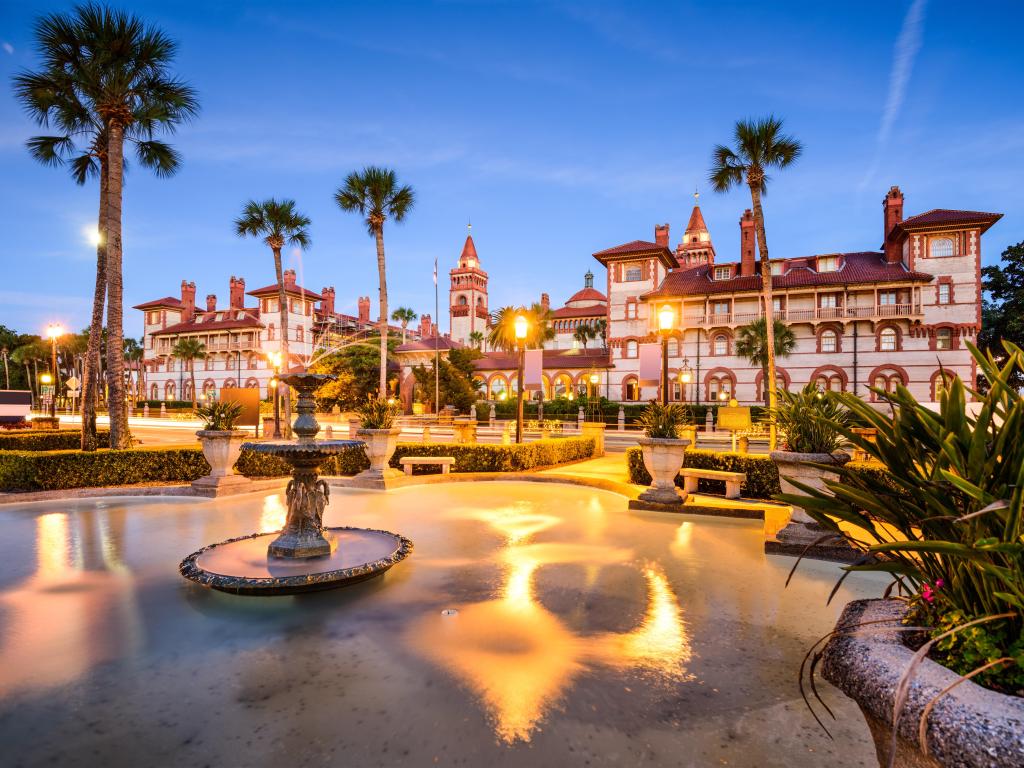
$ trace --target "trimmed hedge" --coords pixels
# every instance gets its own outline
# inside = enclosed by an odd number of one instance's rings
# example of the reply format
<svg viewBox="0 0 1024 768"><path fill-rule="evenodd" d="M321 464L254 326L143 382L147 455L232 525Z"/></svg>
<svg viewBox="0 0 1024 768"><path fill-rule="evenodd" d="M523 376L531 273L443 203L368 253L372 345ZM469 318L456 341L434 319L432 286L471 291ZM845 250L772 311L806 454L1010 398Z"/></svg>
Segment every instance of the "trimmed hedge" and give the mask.
<svg viewBox="0 0 1024 768"><path fill-rule="evenodd" d="M77 430L24 430L10 432L0 431L0 450L23 451L38 451L71 450L79 449L81 442L81 432ZM109 447L109 430L97 430L97 441L98 447L103 448Z"/></svg>
<svg viewBox="0 0 1024 768"><path fill-rule="evenodd" d="M455 460L451 472L515 472L591 458L595 449L594 438L570 437L544 439L527 443L506 445L433 443L400 443L390 463L395 468L400 467L399 460L406 456L452 456ZM416 467L413 471L417 474L439 471L434 467Z"/></svg>
<svg viewBox="0 0 1024 768"><path fill-rule="evenodd" d="M747 477L741 488L742 495L751 498L770 499L781 491L777 466L768 456L726 452L719 452L703 449L687 449L685 453L684 467L725 471L744 472ZM644 465L640 446L627 449L627 459L630 482L641 485L650 485L651 478ZM701 479L698 482L698 492L724 494L724 481ZM684 479L677 475L676 484L681 487Z"/></svg>
<svg viewBox="0 0 1024 768"><path fill-rule="evenodd" d="M270 477L290 475L291 469L285 460L279 457L246 450L242 452L234 467L238 472L248 477ZM356 446L330 458L321 467L321 473L327 475L354 475L370 466L362 446Z"/></svg>
<svg viewBox="0 0 1024 768"><path fill-rule="evenodd" d="M199 448L166 448L155 447L112 451L83 452L79 450L35 451L0 451L0 490L49 490L134 484L148 482L189 482L208 473L209 467Z"/></svg>
<svg viewBox="0 0 1024 768"><path fill-rule="evenodd" d="M637 421L646 409L649 403L621 403L613 401L603 400L601 407L603 420L609 424L616 424L620 405L623 409L626 425L632 425ZM544 403L544 414L546 419L559 419L573 421L577 420L580 401L559 398ZM684 403L690 414L692 423L703 428L705 424L707 410L714 412L720 407L716 404L703 404ZM516 400L494 401L496 420L514 420L516 416ZM475 415L479 423L488 423L491 403L483 400L475 405ZM524 419L537 420L538 406L537 401L524 401ZM751 405L751 420L756 423L765 420L768 410L762 405ZM590 412L584 403L585 414L590 418Z"/></svg>

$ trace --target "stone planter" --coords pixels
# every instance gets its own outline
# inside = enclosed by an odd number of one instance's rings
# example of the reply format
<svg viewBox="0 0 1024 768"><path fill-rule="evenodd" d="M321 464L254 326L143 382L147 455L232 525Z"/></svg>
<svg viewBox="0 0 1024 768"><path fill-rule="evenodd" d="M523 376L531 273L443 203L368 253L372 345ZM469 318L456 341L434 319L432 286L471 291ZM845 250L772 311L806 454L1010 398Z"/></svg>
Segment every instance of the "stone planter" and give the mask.
<svg viewBox="0 0 1024 768"><path fill-rule="evenodd" d="M1024 765L1024 699L992 691L969 681L962 682L937 701L928 718L926 752L918 741L919 720L927 704L942 691L959 679L959 675L927 658L915 671L907 700L900 715L894 764L903 768L935 768L947 766L962 768L1007 768ZM885 629L899 627L906 605L898 600L861 600L847 604L836 628L878 621L886 623L869 625L870 631L833 637L824 648L821 669L824 677L858 704L874 739L880 765L887 765L890 748L895 691L914 654L903 642L903 633Z"/></svg>
<svg viewBox="0 0 1024 768"><path fill-rule="evenodd" d="M389 480L394 480L403 476L403 473L390 467L389 462L395 451L398 437L401 430L397 426L390 429L359 429L355 432L358 438L364 441L366 454L370 462L370 468L359 473L353 479L355 485L363 487L386 488Z"/></svg>
<svg viewBox="0 0 1024 768"><path fill-rule="evenodd" d="M689 444L689 440L679 439L655 438L642 437L637 440L641 447L645 466L652 479L651 487L639 496L640 501L667 507L680 507L688 494L676 487L675 481L683 462L685 449Z"/></svg>
<svg viewBox="0 0 1024 768"><path fill-rule="evenodd" d="M241 430L200 430L196 434L200 441L204 456L211 467L210 474L193 481L192 487L196 493L214 496L229 492L238 492L250 484L249 480L235 472L234 466L240 455L243 443L249 439L248 434Z"/></svg>
<svg viewBox="0 0 1024 768"><path fill-rule="evenodd" d="M602 422L589 422L583 421L581 429L582 436L585 438L589 437L594 439L595 445L593 456L595 458L604 456L605 452L605 436L606 424Z"/></svg>
<svg viewBox="0 0 1024 768"><path fill-rule="evenodd" d="M468 444L476 442L477 422L475 418L464 418L460 417L453 420L453 436L455 444Z"/></svg>
<svg viewBox="0 0 1024 768"><path fill-rule="evenodd" d="M803 508L793 504L792 515L787 525L776 534L775 540L766 542L766 553L802 555L823 559L851 561L860 555L844 540L837 538L825 541L819 541L827 532L810 517ZM841 466L851 459L846 453L838 452L833 454L823 453L804 453L778 450L770 452L770 457L777 465L780 477L780 485L783 493L803 495L802 491L789 481L793 479L815 489L826 490L825 479L835 479L835 474L819 468L814 464Z"/></svg>

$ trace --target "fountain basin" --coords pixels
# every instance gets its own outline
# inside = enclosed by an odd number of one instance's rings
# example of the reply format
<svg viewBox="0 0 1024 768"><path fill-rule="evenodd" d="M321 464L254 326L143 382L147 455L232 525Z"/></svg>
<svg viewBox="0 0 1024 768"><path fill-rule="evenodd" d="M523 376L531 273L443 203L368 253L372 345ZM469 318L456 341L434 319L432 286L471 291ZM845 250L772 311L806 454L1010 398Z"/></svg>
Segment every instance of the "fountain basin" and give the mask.
<svg viewBox="0 0 1024 768"><path fill-rule="evenodd" d="M179 571L186 578L207 587L238 595L286 595L336 588L353 584L381 575L409 555L413 548L412 542L403 536L383 530L346 527L330 527L323 530L324 536L330 545L330 553L319 557L307 558L272 557L267 554L268 546L280 533L259 533L232 539L204 547L181 561Z"/></svg>

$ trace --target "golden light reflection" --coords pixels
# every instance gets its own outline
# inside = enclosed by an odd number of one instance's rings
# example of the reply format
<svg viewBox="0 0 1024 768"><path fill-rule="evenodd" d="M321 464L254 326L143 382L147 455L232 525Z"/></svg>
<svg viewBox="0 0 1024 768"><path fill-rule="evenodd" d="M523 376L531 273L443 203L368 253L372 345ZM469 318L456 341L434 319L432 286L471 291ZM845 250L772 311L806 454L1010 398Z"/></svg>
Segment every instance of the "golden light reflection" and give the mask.
<svg viewBox="0 0 1024 768"><path fill-rule="evenodd" d="M41 579L52 579L64 575L70 568L68 560L68 519L65 513L51 513L38 516L36 521L38 546L37 551L38 562L36 575Z"/></svg>
<svg viewBox="0 0 1024 768"><path fill-rule="evenodd" d="M503 742L529 741L551 707L556 705L574 679L596 665L643 669L677 680L685 676L691 650L682 612L664 572L651 564L641 569L648 588L644 616L630 633L576 634L565 619L544 607L535 594L535 574L546 565L582 565L586 586L596 585L601 568L635 563L633 550L606 545L550 542L520 543L525 539L562 522L556 517L536 514L529 505L516 505L493 511L474 511L471 516L484 521L506 538L507 546L499 557L505 570L495 599L461 606L454 616L429 615L412 626L406 639L416 650L450 672L479 697L492 722L497 737Z"/></svg>
<svg viewBox="0 0 1024 768"><path fill-rule="evenodd" d="M275 494L265 496L259 523L259 533L265 533L276 532L282 530L285 524L287 516L287 509L282 502L280 495Z"/></svg>

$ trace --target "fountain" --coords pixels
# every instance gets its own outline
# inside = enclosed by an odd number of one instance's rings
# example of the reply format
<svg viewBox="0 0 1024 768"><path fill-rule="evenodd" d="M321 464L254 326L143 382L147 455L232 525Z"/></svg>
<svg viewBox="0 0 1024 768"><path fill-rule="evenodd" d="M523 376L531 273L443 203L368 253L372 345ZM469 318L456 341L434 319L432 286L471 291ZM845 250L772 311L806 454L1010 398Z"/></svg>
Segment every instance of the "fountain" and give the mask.
<svg viewBox="0 0 1024 768"><path fill-rule="evenodd" d="M330 457L363 444L357 440L315 440L320 428L315 418L314 391L334 376L304 372L282 376L280 380L298 391L297 417L292 427L298 440L245 443L243 449L283 458L292 468L292 477L286 488L287 516L283 529L276 533L257 533L210 545L186 557L178 568L184 577L208 587L235 594L262 595L289 594L346 586L381 574L409 555L413 545L406 537L386 531L346 527L324 528L322 518L329 499L329 486L319 475L319 468Z"/></svg>

